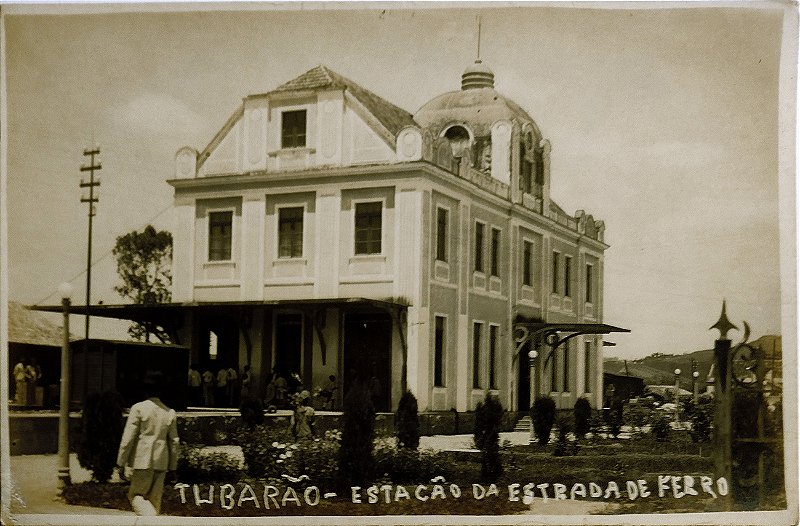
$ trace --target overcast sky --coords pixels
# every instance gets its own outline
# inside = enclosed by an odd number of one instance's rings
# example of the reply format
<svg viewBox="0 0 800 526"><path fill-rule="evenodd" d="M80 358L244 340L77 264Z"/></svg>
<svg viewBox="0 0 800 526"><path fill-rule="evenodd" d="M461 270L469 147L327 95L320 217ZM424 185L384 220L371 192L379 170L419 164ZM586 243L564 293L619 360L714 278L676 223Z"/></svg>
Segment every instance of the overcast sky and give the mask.
<svg viewBox="0 0 800 526"><path fill-rule="evenodd" d="M552 144L552 196L569 214L580 208L606 222L605 323L630 328L631 334L611 337L618 345L605 353L630 358L658 352L679 353L711 347L716 333L707 330L718 317L723 296L734 324L747 319L755 336L781 333L779 259L778 85L783 10L777 9L662 9L631 10L554 7L482 8L482 59L496 73L495 88L524 107ZM476 9L418 9L173 13L6 17L8 122L9 297L25 303L58 303L57 284L72 279L79 304L84 298L87 210L78 187L83 148L96 140L102 146L102 183L94 239L93 302L117 303L115 263L110 253L116 237L150 223L171 230L172 189L165 181L174 175L173 153L183 144L202 150L245 96L269 90L321 63L413 113L434 96L460 87L460 75L476 56Z"/></svg>

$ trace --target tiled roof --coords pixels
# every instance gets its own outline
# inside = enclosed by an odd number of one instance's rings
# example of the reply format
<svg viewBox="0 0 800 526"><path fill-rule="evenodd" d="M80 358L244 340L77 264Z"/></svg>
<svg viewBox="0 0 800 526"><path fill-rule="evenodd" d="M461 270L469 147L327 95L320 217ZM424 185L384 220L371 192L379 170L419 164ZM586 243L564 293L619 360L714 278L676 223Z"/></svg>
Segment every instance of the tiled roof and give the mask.
<svg viewBox="0 0 800 526"><path fill-rule="evenodd" d="M50 321L46 315L28 309L24 306L15 302L8 302L8 338L9 342L32 344L36 345L61 346L63 342L63 328Z"/></svg>
<svg viewBox="0 0 800 526"><path fill-rule="evenodd" d="M408 125L416 125L411 114L407 111L394 105L370 91L324 66L320 65L279 86L269 93L279 93L293 91L323 89L346 89L369 111L377 118L389 132L395 135L404 127Z"/></svg>

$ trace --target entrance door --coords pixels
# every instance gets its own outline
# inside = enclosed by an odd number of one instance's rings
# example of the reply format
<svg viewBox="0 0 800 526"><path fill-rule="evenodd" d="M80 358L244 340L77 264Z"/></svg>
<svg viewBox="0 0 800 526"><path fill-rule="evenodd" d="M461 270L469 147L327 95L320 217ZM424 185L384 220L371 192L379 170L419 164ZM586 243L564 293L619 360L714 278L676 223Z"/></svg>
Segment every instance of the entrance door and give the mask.
<svg viewBox="0 0 800 526"><path fill-rule="evenodd" d="M526 346L520 353L518 359L519 370L518 379L518 406L517 411L523 412L523 411L527 413L532 404L530 389L530 378L531 370Z"/></svg>
<svg viewBox="0 0 800 526"><path fill-rule="evenodd" d="M370 388L376 411L386 412L391 410L391 337L392 321L388 314L369 314L354 313L345 315L344 332L344 371L343 386L345 395L351 386L357 381L365 382Z"/></svg>
<svg viewBox="0 0 800 526"><path fill-rule="evenodd" d="M301 374L302 352L302 325L303 319L301 314L277 314L275 328L275 345L274 349L275 363L274 371L284 378L289 382L290 393L295 386L291 376L293 373Z"/></svg>

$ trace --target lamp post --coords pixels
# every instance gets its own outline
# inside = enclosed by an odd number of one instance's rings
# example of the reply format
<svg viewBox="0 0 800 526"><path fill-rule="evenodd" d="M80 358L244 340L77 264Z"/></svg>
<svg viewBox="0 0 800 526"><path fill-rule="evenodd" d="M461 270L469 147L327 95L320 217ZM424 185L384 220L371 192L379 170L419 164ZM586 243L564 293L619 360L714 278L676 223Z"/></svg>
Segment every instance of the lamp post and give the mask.
<svg viewBox="0 0 800 526"><path fill-rule="evenodd" d="M675 396L674 395L675 407L675 420L676 428L680 427L679 426L679 389L681 369L677 368L674 370L675 378L675 386L674 390Z"/></svg>
<svg viewBox="0 0 800 526"><path fill-rule="evenodd" d="M699 399L699 385L698 381L699 377L699 372L695 370L692 374L693 378L693 400L696 405Z"/></svg>
<svg viewBox="0 0 800 526"><path fill-rule="evenodd" d="M528 352L530 371L530 398L531 405L532 407L538 395L538 386L535 366L538 353L536 350L532 349ZM529 444L535 444L533 419L533 415L531 415L531 426Z"/></svg>
<svg viewBox="0 0 800 526"><path fill-rule="evenodd" d="M63 337L61 357L58 441L58 489L60 494L71 482L69 463L69 416L70 394L70 372L69 327L69 313L73 288L70 283L62 283L58 289L62 299L63 315Z"/></svg>

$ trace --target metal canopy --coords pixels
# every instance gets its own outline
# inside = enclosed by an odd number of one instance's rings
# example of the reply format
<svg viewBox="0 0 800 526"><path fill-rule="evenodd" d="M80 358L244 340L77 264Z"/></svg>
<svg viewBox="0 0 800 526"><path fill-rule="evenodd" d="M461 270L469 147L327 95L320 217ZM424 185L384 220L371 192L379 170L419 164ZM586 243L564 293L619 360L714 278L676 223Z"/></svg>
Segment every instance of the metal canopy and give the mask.
<svg viewBox="0 0 800 526"><path fill-rule="evenodd" d="M622 328L600 323L556 323L537 321L516 321L513 329L514 339L517 345L514 355L515 359L526 344L532 341L537 346L546 343L551 349L545 360L545 364L551 360L556 349L569 340L579 335L594 334L629 333L629 329Z"/></svg>
<svg viewBox="0 0 800 526"><path fill-rule="evenodd" d="M92 316L146 322L159 322L173 318L187 312L195 312L227 310L234 312L239 312L257 307L277 307L306 308L312 309L319 308L331 308L364 305L387 309L407 309L407 304L397 301L372 299L356 297L350 298L272 300L256 301L212 302L200 302L145 304L117 304L111 305L99 304L86 306L74 305L70 306L70 312L74 314L87 314ZM60 305L30 306L31 310L49 312L62 312L64 308Z"/></svg>

